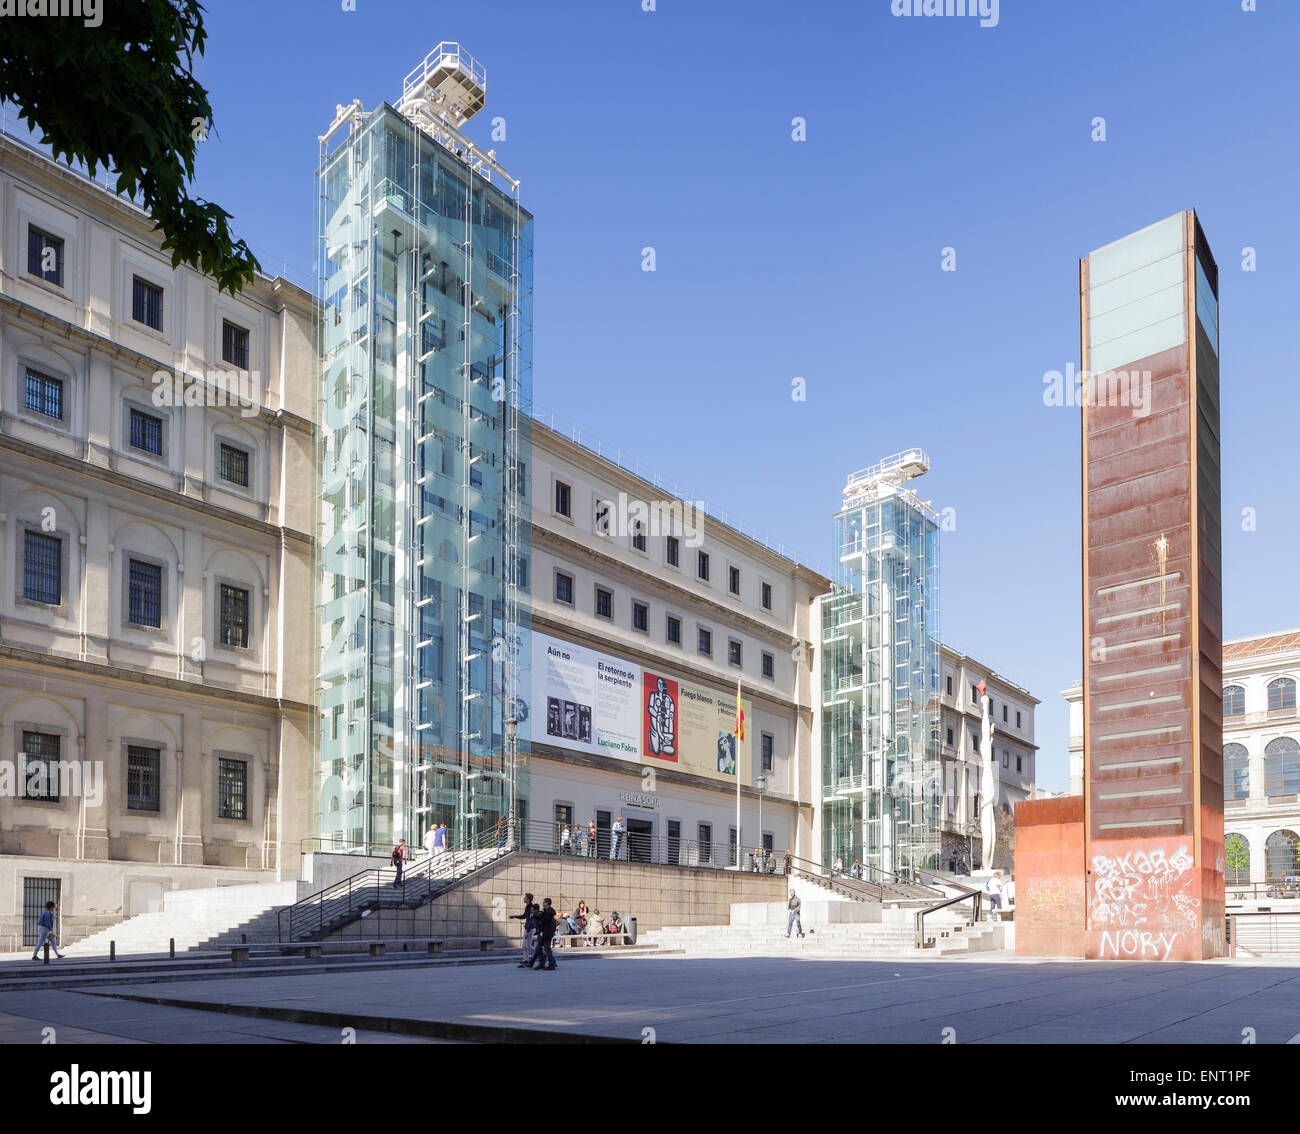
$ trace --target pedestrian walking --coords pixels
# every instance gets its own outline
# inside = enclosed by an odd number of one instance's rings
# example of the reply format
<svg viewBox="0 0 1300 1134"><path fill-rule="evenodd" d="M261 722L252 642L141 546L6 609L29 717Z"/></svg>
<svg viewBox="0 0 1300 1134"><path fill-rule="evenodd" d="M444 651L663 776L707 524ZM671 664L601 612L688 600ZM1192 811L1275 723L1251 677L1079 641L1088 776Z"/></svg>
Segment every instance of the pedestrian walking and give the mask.
<svg viewBox="0 0 1300 1134"><path fill-rule="evenodd" d="M537 942L529 964L529 968L536 968L540 964L541 969L553 970L557 968L552 949L552 940L556 931L556 912L553 908L551 898L543 898L542 906L535 916L537 933Z"/></svg>
<svg viewBox="0 0 1300 1134"><path fill-rule="evenodd" d="M792 928L797 925L799 939L805 936L802 926L800 914L801 908L801 902L795 890L791 888L788 904L788 916L786 938L790 937Z"/></svg>
<svg viewBox="0 0 1300 1134"><path fill-rule="evenodd" d="M54 927L54 913L56 906L55 901L47 901L44 912L40 915L38 924L39 932L38 939L32 960L38 960L41 949L48 942L58 958L62 959L64 955L59 952L57 939Z"/></svg>
<svg viewBox="0 0 1300 1134"><path fill-rule="evenodd" d="M994 871L993 875L987 880L984 889L990 899L990 914L996 913L999 921L1002 905L1002 892L1001 871Z"/></svg>
<svg viewBox="0 0 1300 1134"><path fill-rule="evenodd" d="M533 903L533 894L527 892L524 896L524 908L520 914L509 915L512 920L521 920L523 924L522 953L518 967L525 967L531 954L531 940L532 918L534 908Z"/></svg>
<svg viewBox="0 0 1300 1134"><path fill-rule="evenodd" d="M396 870L396 876L393 885L400 886L402 882L404 864L408 857L408 852L404 839L399 839L398 843L392 850L391 861Z"/></svg>
<svg viewBox="0 0 1300 1134"><path fill-rule="evenodd" d="M425 834L422 843L426 854L432 857L434 853L435 841L438 828L437 823L431 825Z"/></svg>
<svg viewBox="0 0 1300 1134"><path fill-rule="evenodd" d="M445 822L438 825L434 835L433 852L436 855L441 855L446 851L447 835L447 830Z"/></svg>

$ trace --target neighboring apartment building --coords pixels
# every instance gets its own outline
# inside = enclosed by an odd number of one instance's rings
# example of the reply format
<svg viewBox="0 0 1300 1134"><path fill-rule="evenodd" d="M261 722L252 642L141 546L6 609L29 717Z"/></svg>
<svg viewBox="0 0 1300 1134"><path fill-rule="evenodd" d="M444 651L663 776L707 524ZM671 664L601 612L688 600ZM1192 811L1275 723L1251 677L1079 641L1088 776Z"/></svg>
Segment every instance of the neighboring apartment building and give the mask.
<svg viewBox="0 0 1300 1134"><path fill-rule="evenodd" d="M218 293L213 281L188 268L173 269L148 216L133 204L18 142L0 137L0 751L0 951L31 940L44 901L58 900L66 938L158 906L164 889L295 877L306 821L309 547L312 469L310 295L280 279L260 277L237 297Z"/></svg>
<svg viewBox="0 0 1300 1134"><path fill-rule="evenodd" d="M1300 851L1300 718L1297 714L1296 689L1300 674L1300 630L1291 630L1227 640L1223 645L1223 747L1224 757L1225 871L1227 884L1270 883L1300 872L1297 856ZM1082 750L1081 684L1076 684L1063 692L1070 707L1071 792L1078 792L1081 782Z"/></svg>
<svg viewBox="0 0 1300 1134"><path fill-rule="evenodd" d="M628 828L630 857L660 861L725 864L736 861L736 774L721 765L738 755L744 863L758 843L761 786L761 844L779 856L787 849L811 859L813 740L811 612L813 600L829 588L829 580L686 504L552 428L534 421L528 482L532 512L532 648L531 751L527 805L530 823L529 841L549 838L569 823L594 821L599 829L597 852L607 854L609 825L621 814ZM739 679L746 731L738 752L718 754L733 726ZM675 508L666 521L657 505Z"/></svg>
<svg viewBox="0 0 1300 1134"><path fill-rule="evenodd" d="M1015 803L1037 797L1034 713L1039 700L1013 680L946 644L941 647L941 709L940 742L942 777L942 866L957 862L974 869L987 865L1011 870L1009 851L1004 862L1000 856L991 864L982 864L979 817L982 760L979 747L983 714L979 686L983 681L990 700L991 739L997 783L995 806L996 823L1010 823Z"/></svg>

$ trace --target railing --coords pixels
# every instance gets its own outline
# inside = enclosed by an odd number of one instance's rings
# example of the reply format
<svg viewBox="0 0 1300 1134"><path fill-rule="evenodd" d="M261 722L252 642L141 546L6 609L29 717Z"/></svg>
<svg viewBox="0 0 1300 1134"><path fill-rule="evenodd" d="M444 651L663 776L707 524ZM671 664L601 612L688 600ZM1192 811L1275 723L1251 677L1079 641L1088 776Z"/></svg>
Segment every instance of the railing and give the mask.
<svg viewBox="0 0 1300 1134"><path fill-rule="evenodd" d="M431 899L457 881L491 863L515 847L514 827L506 827L483 834L471 843L451 846L441 854L426 855L404 870L399 884L396 868L371 868L362 871L278 911L278 940L285 942L316 939L356 920L368 911L383 908L413 908Z"/></svg>
<svg viewBox="0 0 1300 1134"><path fill-rule="evenodd" d="M554 854L578 858L627 861L646 864L690 868L736 869L735 848L731 843L660 835L652 836L645 832L623 831L615 845L612 827L597 827L594 843L587 833L587 827L582 825L580 838L574 839L572 826L567 842L563 836L565 824L549 820L526 820L518 824L522 838L519 849L533 853ZM775 862L775 869L768 871L764 865L754 872L754 857L761 849L753 848L743 852L741 866L745 872L783 873L781 867L782 857L779 852L766 852Z"/></svg>
<svg viewBox="0 0 1300 1134"><path fill-rule="evenodd" d="M1279 882L1265 883L1226 883L1225 888L1226 901L1246 901L1266 899L1281 900L1300 899L1300 889L1294 884L1286 884Z"/></svg>
<svg viewBox="0 0 1300 1134"><path fill-rule="evenodd" d="M792 872L808 878L817 884L854 900L883 902L886 898L884 883L861 878L853 878L826 868L818 863L795 856L791 856Z"/></svg>
<svg viewBox="0 0 1300 1134"><path fill-rule="evenodd" d="M1253 953L1300 953L1300 910L1284 911L1235 911L1227 915L1225 922L1226 940L1237 948Z"/></svg>
<svg viewBox="0 0 1300 1134"><path fill-rule="evenodd" d="M915 944L918 949L927 948L924 923L926 916L964 901L972 901L972 913L967 925L977 924L981 920L982 906L982 891L972 889L965 893L959 894L917 912L915 916L915 927L916 931Z"/></svg>

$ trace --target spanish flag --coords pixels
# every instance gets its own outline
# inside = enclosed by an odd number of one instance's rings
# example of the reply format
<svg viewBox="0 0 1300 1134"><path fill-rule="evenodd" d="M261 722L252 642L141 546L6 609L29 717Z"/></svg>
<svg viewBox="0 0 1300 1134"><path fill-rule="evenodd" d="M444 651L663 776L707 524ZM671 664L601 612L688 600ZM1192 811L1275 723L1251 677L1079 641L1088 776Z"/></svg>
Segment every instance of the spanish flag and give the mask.
<svg viewBox="0 0 1300 1134"><path fill-rule="evenodd" d="M741 684L738 678L736 704L736 713L735 726L733 734L739 742L744 740L744 716L741 698ZM739 754L737 751L737 765L739 762Z"/></svg>

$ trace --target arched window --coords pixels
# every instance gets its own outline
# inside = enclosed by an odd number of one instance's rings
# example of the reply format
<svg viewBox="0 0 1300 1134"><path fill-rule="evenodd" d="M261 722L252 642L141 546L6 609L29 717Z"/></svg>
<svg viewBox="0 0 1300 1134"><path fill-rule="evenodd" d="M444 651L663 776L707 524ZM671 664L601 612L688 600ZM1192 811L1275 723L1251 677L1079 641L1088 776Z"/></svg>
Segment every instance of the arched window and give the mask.
<svg viewBox="0 0 1300 1134"><path fill-rule="evenodd" d="M1223 713L1224 717L1240 715L1244 715L1244 695L1245 691L1243 687L1233 685L1223 689Z"/></svg>
<svg viewBox="0 0 1300 1134"><path fill-rule="evenodd" d="M1265 795L1270 797L1300 792L1300 743L1290 737L1280 737L1270 742L1265 748Z"/></svg>
<svg viewBox="0 0 1300 1134"><path fill-rule="evenodd" d="M1268 686L1268 712L1289 710L1294 711L1296 707L1296 683L1292 678L1282 677L1270 682Z"/></svg>
<svg viewBox="0 0 1300 1134"><path fill-rule="evenodd" d="M1243 745L1232 743L1224 746L1223 754L1224 766L1224 800L1245 799L1249 797L1249 753Z"/></svg>
<svg viewBox="0 0 1300 1134"><path fill-rule="evenodd" d="M1225 881L1228 886L1249 884L1250 879L1250 853L1249 844L1240 833L1229 833L1225 841Z"/></svg>
<svg viewBox="0 0 1300 1134"><path fill-rule="evenodd" d="M1265 881L1271 883L1280 881L1286 877L1297 874L1300 870L1297 866L1297 848L1300 844L1300 836L1289 830L1279 830L1270 835L1266 844Z"/></svg>

